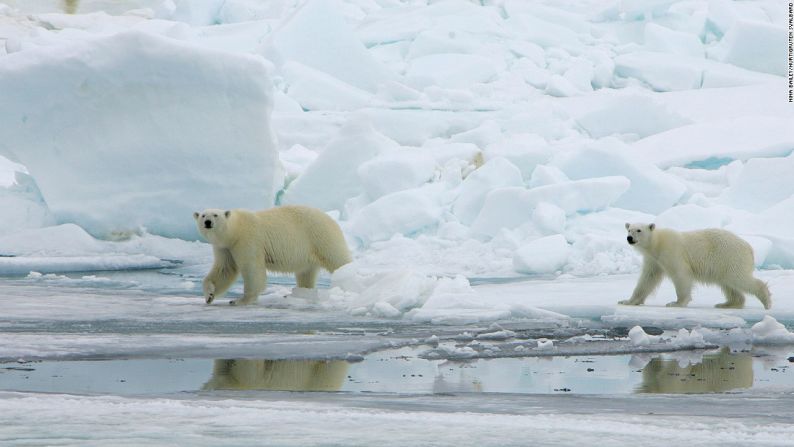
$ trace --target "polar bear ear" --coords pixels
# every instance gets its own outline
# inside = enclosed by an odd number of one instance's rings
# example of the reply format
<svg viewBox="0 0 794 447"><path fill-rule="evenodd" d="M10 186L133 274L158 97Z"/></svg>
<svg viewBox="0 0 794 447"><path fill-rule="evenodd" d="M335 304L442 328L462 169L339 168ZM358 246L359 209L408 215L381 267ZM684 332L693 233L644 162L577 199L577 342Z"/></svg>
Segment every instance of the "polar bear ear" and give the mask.
<svg viewBox="0 0 794 447"><path fill-rule="evenodd" d="M230 210L226 210L224 214L226 218L229 218L231 214L231 211Z"/></svg>
<svg viewBox="0 0 794 447"><path fill-rule="evenodd" d="M198 212L194 212L193 214L194 220L198 220L199 216L199 213Z"/></svg>
<svg viewBox="0 0 794 447"><path fill-rule="evenodd" d="M651 223L649 226L650 231L653 231L654 230L656 226L655 223Z"/></svg>
<svg viewBox="0 0 794 447"><path fill-rule="evenodd" d="M628 223L625 223L625 228L628 230L630 226L630 223L626 222Z"/></svg>

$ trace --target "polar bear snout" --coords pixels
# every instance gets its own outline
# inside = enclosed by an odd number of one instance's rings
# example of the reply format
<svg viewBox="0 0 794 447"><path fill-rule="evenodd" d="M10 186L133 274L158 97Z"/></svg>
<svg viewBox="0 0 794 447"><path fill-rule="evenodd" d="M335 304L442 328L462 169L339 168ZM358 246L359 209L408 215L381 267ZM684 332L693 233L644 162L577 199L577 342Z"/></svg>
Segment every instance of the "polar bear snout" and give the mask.
<svg viewBox="0 0 794 447"><path fill-rule="evenodd" d="M202 235L206 238L211 234L213 234L224 228L228 220L231 215L231 211L225 211L218 209L207 209L200 213L197 212L193 214L197 228Z"/></svg>
<svg viewBox="0 0 794 447"><path fill-rule="evenodd" d="M633 236L629 235L628 237L627 235L627 241L630 245L634 245L636 242Z"/></svg>

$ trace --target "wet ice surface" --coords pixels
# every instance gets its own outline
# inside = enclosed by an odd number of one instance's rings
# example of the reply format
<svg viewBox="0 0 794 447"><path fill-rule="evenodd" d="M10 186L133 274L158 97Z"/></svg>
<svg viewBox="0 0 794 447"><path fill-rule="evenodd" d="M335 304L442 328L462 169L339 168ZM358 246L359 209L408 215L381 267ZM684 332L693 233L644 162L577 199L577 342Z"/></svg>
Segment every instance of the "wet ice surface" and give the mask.
<svg viewBox="0 0 794 447"><path fill-rule="evenodd" d="M666 354L478 359L467 361L430 360L419 358L415 349L403 348L372 353L360 361L328 360L209 359L203 358L85 360L63 361L10 362L0 365L0 390L78 394L139 396L226 390L249 391L314 391L356 393L433 394L466 393L546 394L612 394L653 393L684 394L752 391L757 392L794 392L794 377L784 351L732 352L728 349Z"/></svg>
<svg viewBox="0 0 794 447"><path fill-rule="evenodd" d="M526 300L545 309L571 316L567 319L517 319L480 323L450 321L443 324L420 324L406 320L354 316L311 298L289 296L290 281L276 278L257 306L204 305L195 284L198 277L167 270L5 279L0 285L3 312L0 328L0 443L15 445L170 445L187 442L194 445L249 444L267 439L269 445L425 445L528 445L578 445L593 438L609 445L669 445L677 441L697 445L791 445L794 434L794 377L789 359L794 353L791 345L754 345L734 336L730 347L708 346L696 350L665 344L637 346L626 336L633 324L642 324L649 337L672 337L679 328L710 330L717 334L749 330L765 313L751 306L741 311L714 311L710 292L700 294L690 309L666 309L653 304L639 309L613 305L614 295L631 284L634 277L561 281L480 281L476 288L488 298ZM782 305L771 314L791 330L790 306ZM770 279L781 285L789 273L772 273ZM592 297L585 306L572 305L584 293Z"/></svg>

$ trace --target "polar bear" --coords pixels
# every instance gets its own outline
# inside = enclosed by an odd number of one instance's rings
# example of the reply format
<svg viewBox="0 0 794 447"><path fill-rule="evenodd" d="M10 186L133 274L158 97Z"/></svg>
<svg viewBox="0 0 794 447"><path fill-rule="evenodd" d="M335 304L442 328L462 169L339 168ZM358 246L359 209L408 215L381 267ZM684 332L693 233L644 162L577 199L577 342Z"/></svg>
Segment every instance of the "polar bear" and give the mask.
<svg viewBox="0 0 794 447"><path fill-rule="evenodd" d="M228 210L210 209L194 214L199 233L213 245L214 263L203 283L203 292L207 305L226 292L241 273L244 283L244 296L231 304L253 304L267 285L267 271L295 273L298 287L313 289L320 267L332 272L351 261L351 256L340 228L334 220L320 210L302 206L283 206L262 211L254 212L241 209Z"/></svg>
<svg viewBox="0 0 794 447"><path fill-rule="evenodd" d="M215 360L212 377L203 387L204 390L267 390L290 391L328 391L332 392L340 390L347 375L349 364L346 360L288 360L222 359Z"/></svg>
<svg viewBox="0 0 794 447"><path fill-rule="evenodd" d="M685 307L690 302L693 283L696 282L720 285L727 301L715 306L719 308L743 308L745 301L744 292L754 294L768 310L771 306L770 293L766 283L753 277L754 261L752 248L748 243L732 233L719 229L709 229L685 232L679 232L668 229L657 229L655 224L625 223L628 232L627 241L643 255L644 262L641 275L630 299L618 302L619 304L634 305L643 304L648 296L656 289L665 275L671 279L676 289L677 301L671 302L666 306Z"/></svg>

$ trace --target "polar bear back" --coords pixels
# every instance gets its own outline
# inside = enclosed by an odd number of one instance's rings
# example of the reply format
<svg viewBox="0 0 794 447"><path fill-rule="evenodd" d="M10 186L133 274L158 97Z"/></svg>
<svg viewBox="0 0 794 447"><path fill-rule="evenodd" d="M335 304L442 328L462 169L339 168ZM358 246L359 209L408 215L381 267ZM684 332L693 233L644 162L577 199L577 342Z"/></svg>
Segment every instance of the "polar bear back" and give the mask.
<svg viewBox="0 0 794 447"><path fill-rule="evenodd" d="M244 244L262 248L265 254L266 269L273 271L286 272L304 271L307 267L307 263L333 271L342 265L350 262L350 255L343 234L334 220L320 210L301 206L283 206L256 212L239 209L233 210L229 218L230 234L239 235L236 244Z"/></svg>
<svg viewBox="0 0 794 447"><path fill-rule="evenodd" d="M653 232L652 254L663 265L678 264L683 260L695 279L708 282L716 281L720 282L733 275L744 277L752 272L754 268L754 260L752 248L747 242L730 232L719 229L709 229L685 232L681 232L665 229L658 229Z"/></svg>

